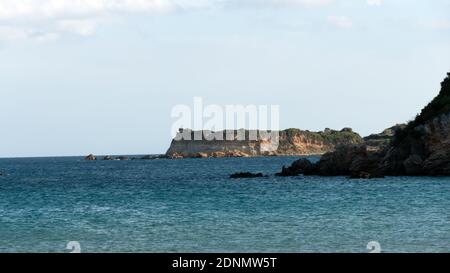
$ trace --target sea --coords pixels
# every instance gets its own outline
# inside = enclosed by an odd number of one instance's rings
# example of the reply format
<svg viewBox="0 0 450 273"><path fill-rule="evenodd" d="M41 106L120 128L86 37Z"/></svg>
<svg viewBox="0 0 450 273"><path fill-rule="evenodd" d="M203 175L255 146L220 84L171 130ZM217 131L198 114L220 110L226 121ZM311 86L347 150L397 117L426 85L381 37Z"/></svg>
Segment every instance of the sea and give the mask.
<svg viewBox="0 0 450 273"><path fill-rule="evenodd" d="M375 251L388 252L450 252L450 177L391 177L369 180L351 180L345 177L319 177L315 176L281 177L273 176L285 165L290 165L297 157L218 158L209 159L102 161L86 161L81 157L59 157L55 158L26 158L0 159L0 226L0 252L153 252L210 252L214 253L255 252L299 253L310 252L330 253L351 252L363 253ZM230 179L229 174L245 171L265 173L269 177L246 179Z"/></svg>

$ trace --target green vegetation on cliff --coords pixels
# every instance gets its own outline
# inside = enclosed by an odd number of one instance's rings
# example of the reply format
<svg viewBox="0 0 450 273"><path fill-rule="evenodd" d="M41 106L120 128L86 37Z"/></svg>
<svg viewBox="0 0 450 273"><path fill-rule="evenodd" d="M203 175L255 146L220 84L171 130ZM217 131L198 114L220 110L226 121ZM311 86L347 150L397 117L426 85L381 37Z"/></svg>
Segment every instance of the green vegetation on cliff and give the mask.
<svg viewBox="0 0 450 273"><path fill-rule="evenodd" d="M362 143L363 141L362 137L357 133L356 133L350 128L345 128L340 131L328 129L328 128L323 131L317 132L313 132L306 130L306 131L294 128L290 128L280 132L285 133L289 139L297 135L303 135L310 139L318 142L322 142L326 144L335 145L358 144Z"/></svg>
<svg viewBox="0 0 450 273"><path fill-rule="evenodd" d="M421 112L416 118L413 123L415 125L423 124L425 122L437 116L450 112L450 71L444 80L441 84L441 90L437 97L434 98Z"/></svg>
<svg viewBox="0 0 450 273"><path fill-rule="evenodd" d="M399 130L395 136L394 143L398 144L403 141L407 138L417 138L421 136L414 128L430 120L443 114L446 114L450 112L450 71L444 80L441 84L441 90L439 94L426 106L422 110L416 117L413 121L409 122L403 130Z"/></svg>

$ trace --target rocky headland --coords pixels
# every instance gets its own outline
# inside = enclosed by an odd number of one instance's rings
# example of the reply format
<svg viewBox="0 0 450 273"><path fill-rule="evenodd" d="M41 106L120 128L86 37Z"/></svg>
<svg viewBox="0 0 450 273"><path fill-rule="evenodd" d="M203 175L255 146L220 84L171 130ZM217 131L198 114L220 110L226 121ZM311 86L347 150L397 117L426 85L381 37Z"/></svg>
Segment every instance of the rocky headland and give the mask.
<svg viewBox="0 0 450 273"><path fill-rule="evenodd" d="M350 128L345 128L339 131L329 129L319 132L304 131L299 129L289 129L277 132L278 140L276 149L269 151L263 148L267 141L258 137L257 140L250 140L249 135L253 134L260 135L259 131L240 130L245 137L243 141L238 138L238 130L233 130L233 139L226 138L226 134L231 131L210 132L212 131L192 131L188 129L181 129L176 138L172 140L170 147L166 153L166 157L174 159L181 158L206 158L229 157L279 156L316 155L320 155L329 152L334 151L337 146L342 145L359 144L364 142L360 135L356 133ZM206 136L210 134L220 134L224 135L223 140L209 140ZM194 135L200 135L201 139L195 140ZM181 135L186 136L186 131L189 138L185 139Z"/></svg>
<svg viewBox="0 0 450 273"><path fill-rule="evenodd" d="M370 136L364 139L363 143L356 145L340 145L334 152L326 153L316 164L304 159L300 159L288 167L284 167L277 175L282 176L310 175L333 176L348 176L352 178L374 178L386 176L450 176L450 72L441 84L440 93L428 104L414 120L405 125L398 125L388 129L380 134Z"/></svg>

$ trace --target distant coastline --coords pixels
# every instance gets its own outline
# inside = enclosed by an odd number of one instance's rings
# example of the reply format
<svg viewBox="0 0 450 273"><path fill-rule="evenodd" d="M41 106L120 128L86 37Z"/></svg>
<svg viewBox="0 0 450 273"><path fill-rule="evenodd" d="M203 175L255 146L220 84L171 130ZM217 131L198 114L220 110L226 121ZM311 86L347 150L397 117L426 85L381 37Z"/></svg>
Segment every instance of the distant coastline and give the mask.
<svg viewBox="0 0 450 273"><path fill-rule="evenodd" d="M171 159L200 158L254 157L261 157L320 156L335 151L338 147L348 145L369 144L374 147L379 147L387 144L392 139L394 132L394 127L387 129L379 134L374 134L364 138L350 128L344 128L338 131L326 128L325 130L318 132L314 132L306 130L294 129L293 128L279 131L279 141L277 151L262 151L261 144L265 141L257 140L205 140L207 139L197 140L173 139L169 148L165 154L141 155L98 155L90 154L85 156L85 160L92 161L96 160L113 161L140 160ZM203 136L212 132L210 131L195 131L188 129L182 129L179 134L187 131L193 135L197 133ZM243 130L247 136L250 130ZM224 130L217 133L225 134ZM237 134L238 130L233 131Z"/></svg>
<svg viewBox="0 0 450 273"><path fill-rule="evenodd" d="M67 157L80 157L87 161L127 161L150 160L157 160L166 159L170 160L191 159L200 159L229 158L245 158L268 157L316 157L314 156L321 157L326 153L313 153L309 154L301 154L291 155L287 154L267 155L242 156L231 155L220 157L203 157L199 156L187 157L169 157L165 154L145 155L129 155L125 156L121 155L98 155L90 154L86 156L64 156ZM52 157L35 157L38 158L54 158ZM7 157L3 159L8 159Z"/></svg>
<svg viewBox="0 0 450 273"><path fill-rule="evenodd" d="M86 156L85 159L90 161L99 160L104 160L109 161L166 159L201 158L251 157L278 156L320 156L324 154L335 150L337 146L363 143L364 139L350 128L345 128L339 131L326 128L324 131L316 132L291 128L277 132L278 140L277 149L273 151L266 151L263 146L268 142L262 139L254 140L249 140L248 135L253 131L245 130L230 130L216 132L208 131L195 131L188 129L180 129L177 137L173 139L170 146L165 154L137 156L128 156L120 155L116 156L108 155L97 155L91 154ZM230 131L234 132L232 140L208 140L203 137L208 134L225 134ZM195 140L193 136L188 141L179 135L187 133L192 136L198 134L202 136L202 140ZM247 140L239 140L237 136L239 131L243 132ZM261 131L255 130L254 132L259 135Z"/></svg>
<svg viewBox="0 0 450 273"><path fill-rule="evenodd" d="M276 134L276 141L273 145L270 140L263 137L251 138L250 135L259 136L263 133L258 130L228 130L215 132L209 131L195 131L188 129L180 129L177 135L172 141L170 146L165 155L168 158L176 159L181 158L210 158L233 157L281 156L298 156L321 155L334 150L338 146L343 145L358 144L363 142L363 138L357 133L350 128L345 128L340 131L328 129L318 132L290 128L285 130L271 132ZM220 136L220 140L208 138L209 135ZM231 138L226 137L231 133ZM239 134L242 138L238 138Z"/></svg>

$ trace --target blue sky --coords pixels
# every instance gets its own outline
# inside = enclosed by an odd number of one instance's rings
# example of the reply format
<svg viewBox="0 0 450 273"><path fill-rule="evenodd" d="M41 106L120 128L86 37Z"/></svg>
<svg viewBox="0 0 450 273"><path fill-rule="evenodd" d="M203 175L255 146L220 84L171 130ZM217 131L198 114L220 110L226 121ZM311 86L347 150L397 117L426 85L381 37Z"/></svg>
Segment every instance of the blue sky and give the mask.
<svg viewBox="0 0 450 273"><path fill-rule="evenodd" d="M193 96L201 96L206 104L280 104L280 126L315 130L350 127L364 135L380 131L386 127L412 119L419 110L438 93L440 82L450 69L450 1L388 0L178 0L29 0L22 1L0 0L0 157L102 154L133 154L164 153L170 143L172 122L171 109L178 104L193 105Z"/></svg>

